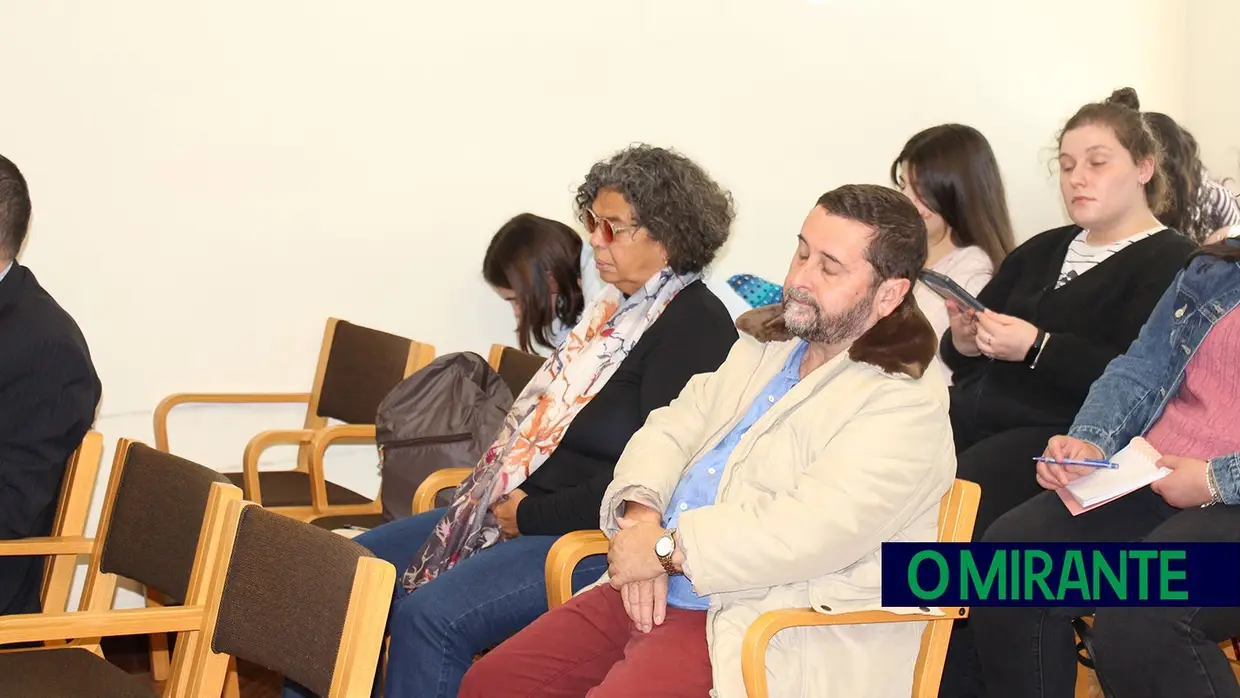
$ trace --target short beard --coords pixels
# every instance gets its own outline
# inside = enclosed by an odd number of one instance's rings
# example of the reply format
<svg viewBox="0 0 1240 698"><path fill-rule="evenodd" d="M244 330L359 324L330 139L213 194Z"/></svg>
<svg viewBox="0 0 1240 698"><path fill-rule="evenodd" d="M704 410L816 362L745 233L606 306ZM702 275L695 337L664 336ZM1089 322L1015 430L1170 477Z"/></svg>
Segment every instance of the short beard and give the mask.
<svg viewBox="0 0 1240 698"><path fill-rule="evenodd" d="M832 316L825 316L816 301L804 293L785 288L783 303L783 318L787 330L795 336L812 343L833 346L853 341L865 332L875 298L875 288L859 300L848 310ZM796 299L799 303L812 311L812 318L798 317L789 312L789 297Z"/></svg>

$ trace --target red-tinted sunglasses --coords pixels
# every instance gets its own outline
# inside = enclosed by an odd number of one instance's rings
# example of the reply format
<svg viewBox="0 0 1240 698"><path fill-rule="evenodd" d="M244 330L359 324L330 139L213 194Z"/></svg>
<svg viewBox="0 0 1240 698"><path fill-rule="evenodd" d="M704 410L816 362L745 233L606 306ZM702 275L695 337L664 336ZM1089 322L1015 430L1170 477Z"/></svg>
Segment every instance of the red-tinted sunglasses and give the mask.
<svg viewBox="0 0 1240 698"><path fill-rule="evenodd" d="M587 208L584 214L584 222L588 232L592 234L597 231L605 244L610 245L614 240L617 233L634 232L640 228L641 224L636 224L620 227L616 227L607 219L598 216L591 210Z"/></svg>

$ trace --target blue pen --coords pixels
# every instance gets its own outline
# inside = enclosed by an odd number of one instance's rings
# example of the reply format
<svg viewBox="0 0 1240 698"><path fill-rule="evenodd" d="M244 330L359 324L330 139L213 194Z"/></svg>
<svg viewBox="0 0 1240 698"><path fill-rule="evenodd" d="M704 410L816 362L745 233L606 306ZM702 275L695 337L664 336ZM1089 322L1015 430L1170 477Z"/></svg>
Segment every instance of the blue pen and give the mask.
<svg viewBox="0 0 1240 698"><path fill-rule="evenodd" d="M1079 460L1073 459L1063 459L1061 462L1051 458L1039 457L1032 459L1036 461L1066 465L1075 465L1108 469L1118 469L1118 464L1106 460L1090 459Z"/></svg>

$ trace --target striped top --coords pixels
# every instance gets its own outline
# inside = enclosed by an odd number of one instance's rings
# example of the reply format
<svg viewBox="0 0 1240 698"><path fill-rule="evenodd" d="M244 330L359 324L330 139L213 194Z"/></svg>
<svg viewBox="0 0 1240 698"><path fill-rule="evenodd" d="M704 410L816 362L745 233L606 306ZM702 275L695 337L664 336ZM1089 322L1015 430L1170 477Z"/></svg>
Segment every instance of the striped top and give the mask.
<svg viewBox="0 0 1240 698"><path fill-rule="evenodd" d="M1222 184L1203 175L1202 187L1198 204L1193 213L1193 227L1192 236L1199 242L1203 242L1217 230L1230 226L1240 225L1240 205L1235 196Z"/></svg>
<svg viewBox="0 0 1240 698"><path fill-rule="evenodd" d="M1070 242L1056 285L1057 289L1084 274L1117 252L1137 242L1164 230L1163 226L1156 226L1124 239L1101 246L1090 245L1087 241L1089 230L1083 230Z"/></svg>

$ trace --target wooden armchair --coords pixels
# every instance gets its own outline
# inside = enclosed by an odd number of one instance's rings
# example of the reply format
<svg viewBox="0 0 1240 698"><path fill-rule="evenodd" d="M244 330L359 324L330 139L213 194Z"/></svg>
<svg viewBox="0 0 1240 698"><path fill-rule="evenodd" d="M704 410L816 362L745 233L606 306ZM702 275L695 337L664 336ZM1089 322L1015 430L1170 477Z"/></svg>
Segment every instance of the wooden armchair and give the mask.
<svg viewBox="0 0 1240 698"><path fill-rule="evenodd" d="M379 660L396 574L394 567L352 541L316 527L277 515L248 502L235 502L230 505L226 573L216 577L201 628L211 641L197 643L192 663L190 684L206 695L217 694L231 658L241 658L274 669L321 696L329 698L369 698ZM270 603L273 598L297 599L296 612L290 613L287 605Z"/></svg>
<svg viewBox="0 0 1240 698"><path fill-rule="evenodd" d="M218 566L216 556L226 504L240 500L242 492L216 471L124 439L118 444L96 539L75 541L75 551L91 555L80 612L20 615L0 617L0 643L43 642L49 646L0 653L0 666L5 696L90 695L154 695L144 684L105 661L98 644L101 636L187 631L193 628L188 611L199 601ZM119 576L133 579L187 604L188 608L110 610ZM185 695L184 686L169 682L166 695ZM192 650L193 638L178 644L177 652ZM213 694L193 694L220 696L223 685Z"/></svg>
<svg viewBox="0 0 1240 698"><path fill-rule="evenodd" d="M395 569L354 542L232 497L224 514L210 516L211 533L202 536L197 559L210 564L196 564L184 606L81 613L71 616L0 619L0 642L41 641L89 634L98 637L168 631L180 631L170 679L161 694L168 698L220 696L229 666L240 657L281 672L318 694L332 698L364 698L370 695L395 577ZM32 659L0 654L0 670L5 676L6 695L18 698L49 695L156 696L153 691L87 649L78 647L27 653ZM295 599L295 611L271 600ZM213 490L213 502L219 502L222 489Z"/></svg>
<svg viewBox="0 0 1240 698"><path fill-rule="evenodd" d="M508 386L515 398L543 365L546 358L499 344L495 344L490 349L488 363L498 373ZM412 513L416 515L433 509L441 492L454 489L472 472L474 468L444 468L429 475L419 486L415 493L412 504Z"/></svg>
<svg viewBox="0 0 1240 698"><path fill-rule="evenodd" d="M68 461L62 483L57 509L50 536L0 541L0 557L46 555L41 595L43 613L65 613L73 577L78 563L79 555L91 552L93 544L83 536L102 454L103 438L99 432L89 431Z"/></svg>
<svg viewBox="0 0 1240 698"><path fill-rule="evenodd" d="M381 512L381 503L325 480L322 459L327 448L338 443L374 443L374 419L379 403L396 384L434 359L434 346L331 318L327 322L311 393L280 393L226 394L184 393L167 396L157 407L154 418L156 448L168 451L167 419L172 408L187 404L308 403L303 429L263 431L253 437L244 450L243 472L226 474L233 483L242 486L247 498L279 513L303 520L330 515L372 514ZM282 444L299 446L297 467L290 471L258 471L258 460L264 449ZM328 426L328 419L343 421L344 425Z"/></svg>
<svg viewBox="0 0 1240 698"><path fill-rule="evenodd" d="M777 633L787 628L816 626L928 621L923 634L913 681L913 698L936 698L938 694L953 622L968 615L968 608L941 608L942 615L893 613L885 611L863 611L830 615L806 608L777 610L764 613L750 626L745 636L742 651L742 671L748 696L752 698L767 698L768 688L765 660L768 644ZM941 501L938 525L939 542L967 542L971 540L981 490L977 484L958 479Z"/></svg>

